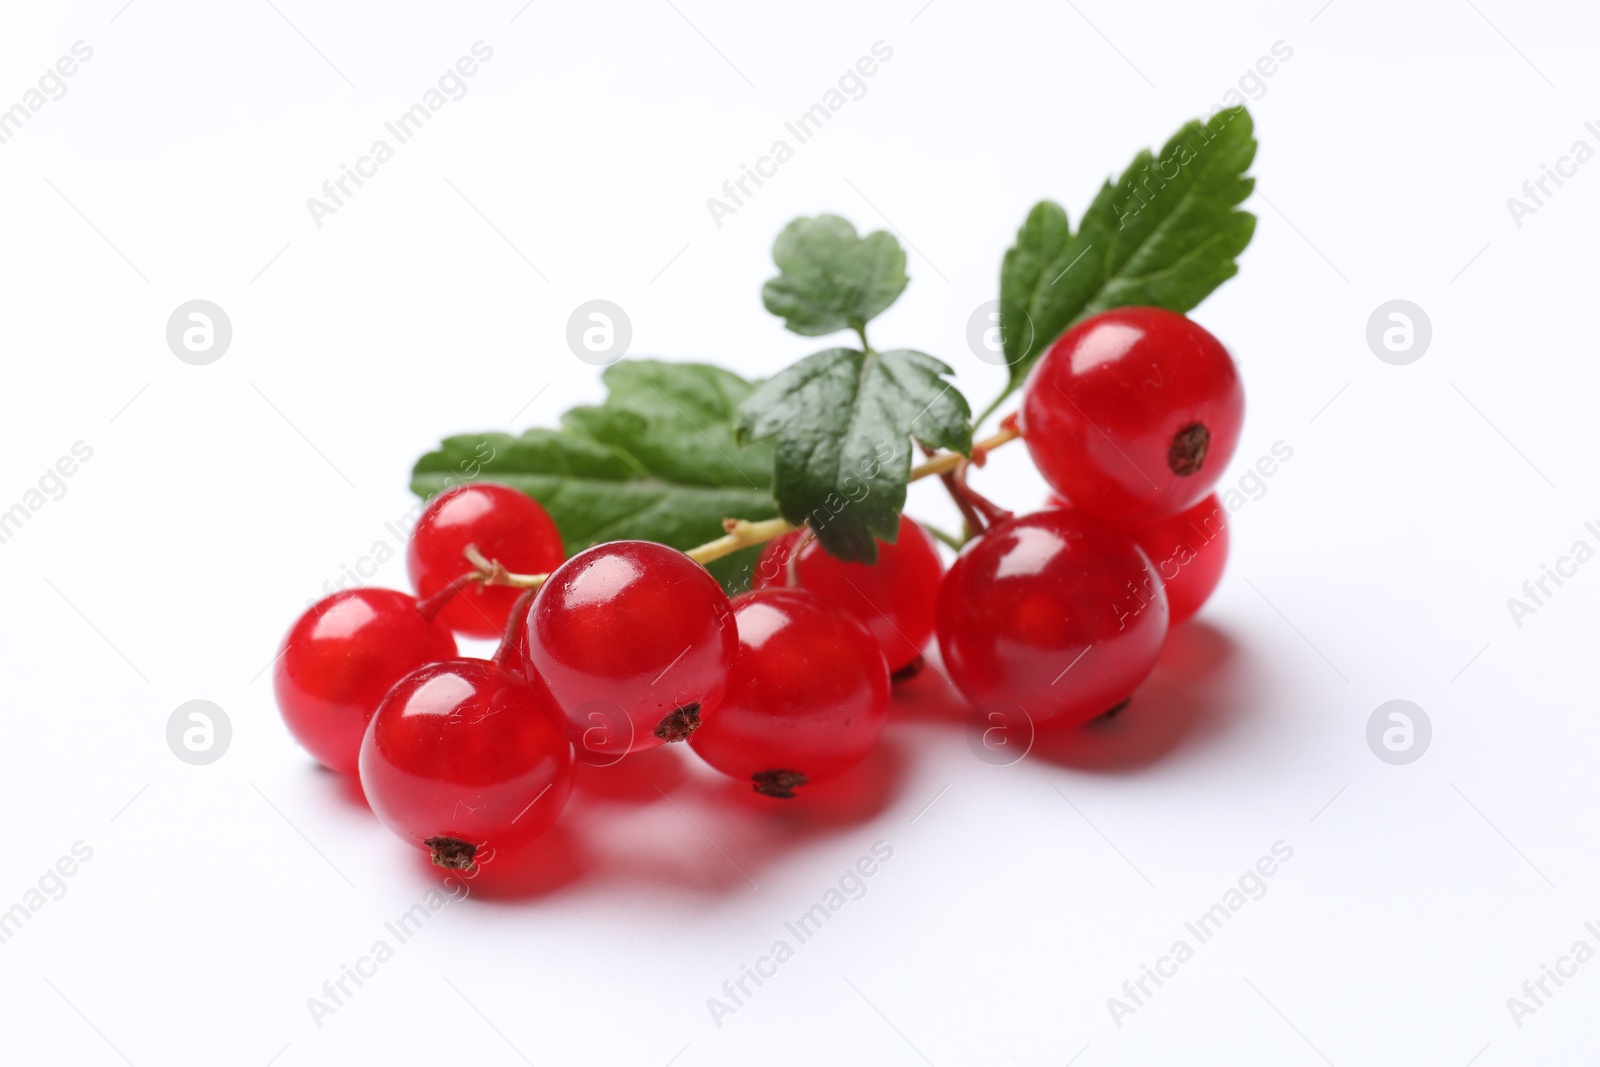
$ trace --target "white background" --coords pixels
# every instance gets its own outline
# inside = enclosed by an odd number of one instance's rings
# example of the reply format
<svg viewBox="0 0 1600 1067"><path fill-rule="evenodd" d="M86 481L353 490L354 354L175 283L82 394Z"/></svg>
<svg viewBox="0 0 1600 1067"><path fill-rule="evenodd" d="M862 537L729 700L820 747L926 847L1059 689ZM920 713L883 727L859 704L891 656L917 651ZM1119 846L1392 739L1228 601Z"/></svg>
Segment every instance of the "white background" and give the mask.
<svg viewBox="0 0 1600 1067"><path fill-rule="evenodd" d="M80 439L94 455L0 552L6 599L0 910L20 901L78 840L94 854L0 951L0 1015L9 1060L99 1064L572 1063L681 1064L1570 1064L1599 1056L1600 962L1589 962L1518 1028L1505 1002L1600 920L1595 660L1600 564L1588 564L1518 628L1505 603L1596 521L1594 262L1600 163L1589 163L1518 227L1505 203L1600 120L1596 10L1577 3L1482 0L1077 4L645 1L594 5L369 3L9 0L0 17L0 107L12 104L78 39L95 55L0 151L3 511ZM602 394L597 372L566 349L566 317L597 296L627 309L635 354L710 360L757 377L815 349L761 309L771 239L790 217L829 211L902 235L914 280L873 336L944 357L978 407L1002 380L966 348L967 316L996 293L999 258L1032 202L1051 196L1077 217L1107 173L1213 105L1279 40L1294 54L1256 89L1260 227L1236 277L1195 312L1236 354L1250 406L1230 485L1279 440L1294 454L1236 516L1228 576L1121 720L1000 768L973 758L960 707L932 673L903 693L879 754L841 787L780 809L666 751L580 783L538 884L450 904L318 1028L306 1004L439 880L295 746L275 714L266 666L291 619L409 512L409 464L448 432L541 425ZM467 89L319 229L304 204L479 39L495 49ZM881 39L895 51L856 99L720 229L704 204ZM1280 840L1294 858L1120 1028L1106 1004ZM879 840L894 857L720 1028L706 1006ZM216 364L190 367L166 348L167 316L195 297L227 309L235 339ZM1395 697L1425 708L1435 736L1421 761L1390 767L1367 749L1367 717ZM225 708L233 745L209 767L180 763L164 740L172 709L197 697ZM1364 341L1368 315L1395 297L1426 309L1434 341L1411 366L1380 363ZM1030 508L1044 492L1020 448L998 454L978 484L1010 507ZM951 508L922 484L911 511L948 523ZM398 556L376 580L405 584Z"/></svg>

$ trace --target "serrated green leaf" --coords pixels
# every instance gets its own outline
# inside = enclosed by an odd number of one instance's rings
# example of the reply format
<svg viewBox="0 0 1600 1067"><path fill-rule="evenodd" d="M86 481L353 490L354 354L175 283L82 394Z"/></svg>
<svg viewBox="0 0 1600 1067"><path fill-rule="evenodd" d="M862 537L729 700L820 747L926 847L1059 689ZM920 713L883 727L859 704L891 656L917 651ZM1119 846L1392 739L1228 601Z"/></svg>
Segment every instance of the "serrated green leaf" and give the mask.
<svg viewBox="0 0 1600 1067"><path fill-rule="evenodd" d="M447 438L439 449L422 456L414 468L411 489L423 498L467 480L491 480L511 485L541 502L557 525L569 554L600 542L622 539L646 539L686 549L721 536L723 518L764 519L777 515L771 490L772 450L765 444L742 447L734 441L731 422L738 405L752 390L749 382L713 366L640 361L614 363L604 377L612 392L605 404L568 411L561 430L531 429L519 436L502 433L468 434ZM758 552L747 551L714 563L710 569L731 589L748 587L748 573Z"/></svg>
<svg viewBox="0 0 1600 1067"><path fill-rule="evenodd" d="M608 389L607 405L626 408L650 415L669 417L675 415L686 420L728 424L741 403L755 387L739 375L714 365L643 359L628 359L612 364L602 373L602 380Z"/></svg>
<svg viewBox="0 0 1600 1067"><path fill-rule="evenodd" d="M602 377L610 392L604 405L575 408L562 416L562 428L603 444L627 458L641 475L656 477L676 484L768 488L772 478L772 449L765 445L739 446L734 439L731 423L738 408L754 387L736 374L711 365L628 359L610 366Z"/></svg>
<svg viewBox="0 0 1600 1067"><path fill-rule="evenodd" d="M876 540L895 541L911 463L909 438L969 455L971 447L970 410L965 399L945 378L952 370L935 358L913 350L869 351L837 347L808 356L758 387L742 405L735 427L741 440L772 438L776 444L774 488L782 516L794 525L809 523L826 551L846 561L873 562L877 557Z"/></svg>
<svg viewBox="0 0 1600 1067"><path fill-rule="evenodd" d="M1073 235L1062 208L1046 200L1031 211L1003 262L1001 274L1001 329L1011 376L1007 387L990 410L1022 384L1029 370L1060 334L1079 320L1117 306L1150 305L1186 313L1237 271L1236 259L1253 236L1255 217L1237 207L1253 191L1254 179L1245 176L1256 151L1251 115L1242 108L1221 110L1207 122L1188 122L1156 156L1142 150L1115 184L1104 184Z"/></svg>
<svg viewBox="0 0 1600 1067"><path fill-rule="evenodd" d="M1002 347L1008 365L1014 367L1033 352L1037 340L1032 327L1031 298L1047 280L1045 272L1071 240L1071 231L1066 211L1053 201L1042 201L1033 208L1018 233L1016 242L1003 258L1001 278L1002 305L1001 309Z"/></svg>
<svg viewBox="0 0 1600 1067"><path fill-rule="evenodd" d="M891 305L907 285L905 253L893 235L880 230L860 239L850 222L832 214L810 218L797 218L784 228L774 243L773 258L781 273L764 285L762 295L767 310L783 318L790 331L806 336L818 336L846 329L862 329L865 323Z"/></svg>

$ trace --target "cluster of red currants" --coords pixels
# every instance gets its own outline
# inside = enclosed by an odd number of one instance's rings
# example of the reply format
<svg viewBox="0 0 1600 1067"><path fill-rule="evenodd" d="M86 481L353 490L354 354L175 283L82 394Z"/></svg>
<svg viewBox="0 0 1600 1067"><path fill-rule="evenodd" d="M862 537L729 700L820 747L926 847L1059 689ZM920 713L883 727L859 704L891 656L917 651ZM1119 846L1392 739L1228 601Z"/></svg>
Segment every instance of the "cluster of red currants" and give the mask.
<svg viewBox="0 0 1600 1067"><path fill-rule="evenodd" d="M1152 307L1125 307L1091 317L1063 334L1033 369L1025 386L1019 425L1032 460L1056 494L1047 510L998 522L964 549L942 585L939 608L939 644L951 679L988 719L1014 721L1019 714L1035 728L1076 725L1120 709L1153 668L1170 629L1196 613L1219 582L1227 553L1226 513L1212 491L1237 446L1245 405L1236 366L1219 340L1183 315Z"/></svg>
<svg viewBox="0 0 1600 1067"><path fill-rule="evenodd" d="M1223 515L1211 490L1237 443L1244 403L1233 361L1213 336L1181 315L1153 308L1123 308L1088 319L1056 341L1028 379L1018 429L1058 498L1044 511L1016 518L958 486L982 507L977 534L946 573L935 543L919 524L902 515L897 538L871 565L839 562L803 530L792 530L766 545L749 591L729 598L702 565L680 550L641 540L600 544L565 558L559 531L539 503L507 486L477 481L437 495L423 512L408 548L407 565L417 596L372 587L340 591L314 605L291 627L275 666L275 691L284 719L297 740L326 767L358 777L378 819L447 868L471 869L490 854L517 853L547 828L566 805L578 761L604 765L666 742L684 741L713 767L776 799L846 771L866 757L887 724L891 679L915 672L934 633L951 678L980 711L1002 707L1042 727L1080 724L1121 706L1153 668L1170 626L1194 613L1217 584L1227 551ZM492 660L459 658L455 635L503 638ZM511 571L544 577L518 583Z"/></svg>

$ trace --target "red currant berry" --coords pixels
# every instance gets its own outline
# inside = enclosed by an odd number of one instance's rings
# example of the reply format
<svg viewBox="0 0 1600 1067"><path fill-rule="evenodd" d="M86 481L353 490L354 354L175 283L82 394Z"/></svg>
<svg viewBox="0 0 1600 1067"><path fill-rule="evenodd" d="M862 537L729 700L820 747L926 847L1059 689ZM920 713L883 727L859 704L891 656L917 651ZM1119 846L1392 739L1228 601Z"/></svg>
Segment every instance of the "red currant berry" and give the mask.
<svg viewBox="0 0 1600 1067"><path fill-rule="evenodd" d="M1196 614L1219 584L1227 558L1229 542L1226 512L1216 494L1211 494L1188 510L1146 526L1130 529L1129 533L1154 564L1167 595L1171 628L1181 624ZM1052 495L1049 506L1065 508L1070 505Z"/></svg>
<svg viewBox="0 0 1600 1067"><path fill-rule="evenodd" d="M1230 354L1209 332L1180 314L1158 308L1126 307L1095 315L1062 334L1033 370L1025 387L1021 416L1024 439L1037 467L1053 488L1079 510L1128 526L1143 525L1185 510L1212 490L1237 446L1244 405L1242 388Z"/></svg>
<svg viewBox="0 0 1600 1067"><path fill-rule="evenodd" d="M1152 562L1162 580L1169 604L1170 625L1176 626L1196 614L1219 584L1228 556L1229 535L1225 511L1214 493L1183 513L1130 532Z"/></svg>
<svg viewBox="0 0 1600 1067"><path fill-rule="evenodd" d="M739 650L725 700L690 741L691 747L715 768L731 776L751 781L756 793L789 799L800 785L837 776L859 763L875 745L887 722L890 684L888 666L871 635L854 616L807 590L773 588L739 595L732 602L739 634Z"/></svg>
<svg viewBox="0 0 1600 1067"><path fill-rule="evenodd" d="M364 737L359 760L362 788L377 818L404 839L429 851L435 865L471 871L486 847L497 854L517 851L547 829L563 809L573 784L575 763L563 716L548 691L484 660L455 659L422 667L401 680L384 698Z"/></svg>
<svg viewBox="0 0 1600 1067"><path fill-rule="evenodd" d="M355 775L362 737L383 696L395 682L422 665L455 656L458 648L448 627L421 614L418 601L406 593L380 588L356 588L335 593L312 606L295 622L284 639L274 666L274 692L281 714L294 737L318 762L338 772Z"/></svg>
<svg viewBox="0 0 1600 1067"><path fill-rule="evenodd" d="M1100 521L1071 510L1047 510L996 525L964 549L947 574L940 593L938 631L941 651L952 680L978 709L1003 703L1021 707L1036 727L1078 725L1105 713L1125 702L1155 665L1168 629L1168 602L1153 565L1129 536Z"/></svg>
<svg viewBox="0 0 1600 1067"><path fill-rule="evenodd" d="M647 541L620 541L588 548L557 568L539 589L522 635L523 660L548 686L569 717L573 739L593 754L611 758L687 738L722 699L739 642L727 595L703 567L678 550ZM609 709L596 717L595 708Z"/></svg>
<svg viewBox="0 0 1600 1067"><path fill-rule="evenodd" d="M425 599L473 568L463 555L469 544L513 572L539 574L552 571L566 558L558 529L540 504L521 492L497 483L475 482L450 489L431 499L420 518L407 549L407 569L414 588ZM456 632L486 639L501 634L519 590L508 586L484 586L464 589L440 611L440 618Z"/></svg>
<svg viewBox="0 0 1600 1067"><path fill-rule="evenodd" d="M892 674L917 661L934 632L938 589L944 568L933 540L918 523L902 514L895 543L879 542L876 564L845 563L828 554L814 538L801 551L794 565L798 584L851 613L864 624L880 646ZM789 557L802 532L797 530L768 543L757 566L753 580L756 588L782 587L787 584Z"/></svg>

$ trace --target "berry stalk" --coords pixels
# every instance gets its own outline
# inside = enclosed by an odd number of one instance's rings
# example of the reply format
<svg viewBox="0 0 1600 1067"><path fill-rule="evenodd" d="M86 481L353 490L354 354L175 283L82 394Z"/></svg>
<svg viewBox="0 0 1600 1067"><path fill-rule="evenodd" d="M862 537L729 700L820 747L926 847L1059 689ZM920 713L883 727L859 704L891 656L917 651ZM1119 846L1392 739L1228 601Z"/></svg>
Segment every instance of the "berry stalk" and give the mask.
<svg viewBox="0 0 1600 1067"><path fill-rule="evenodd" d="M981 516L981 520L976 524L975 534L985 533L990 526L1010 520L1013 515L970 487L966 478L972 463L961 463L949 477L952 490L957 499L965 504L964 513L971 512Z"/></svg>

